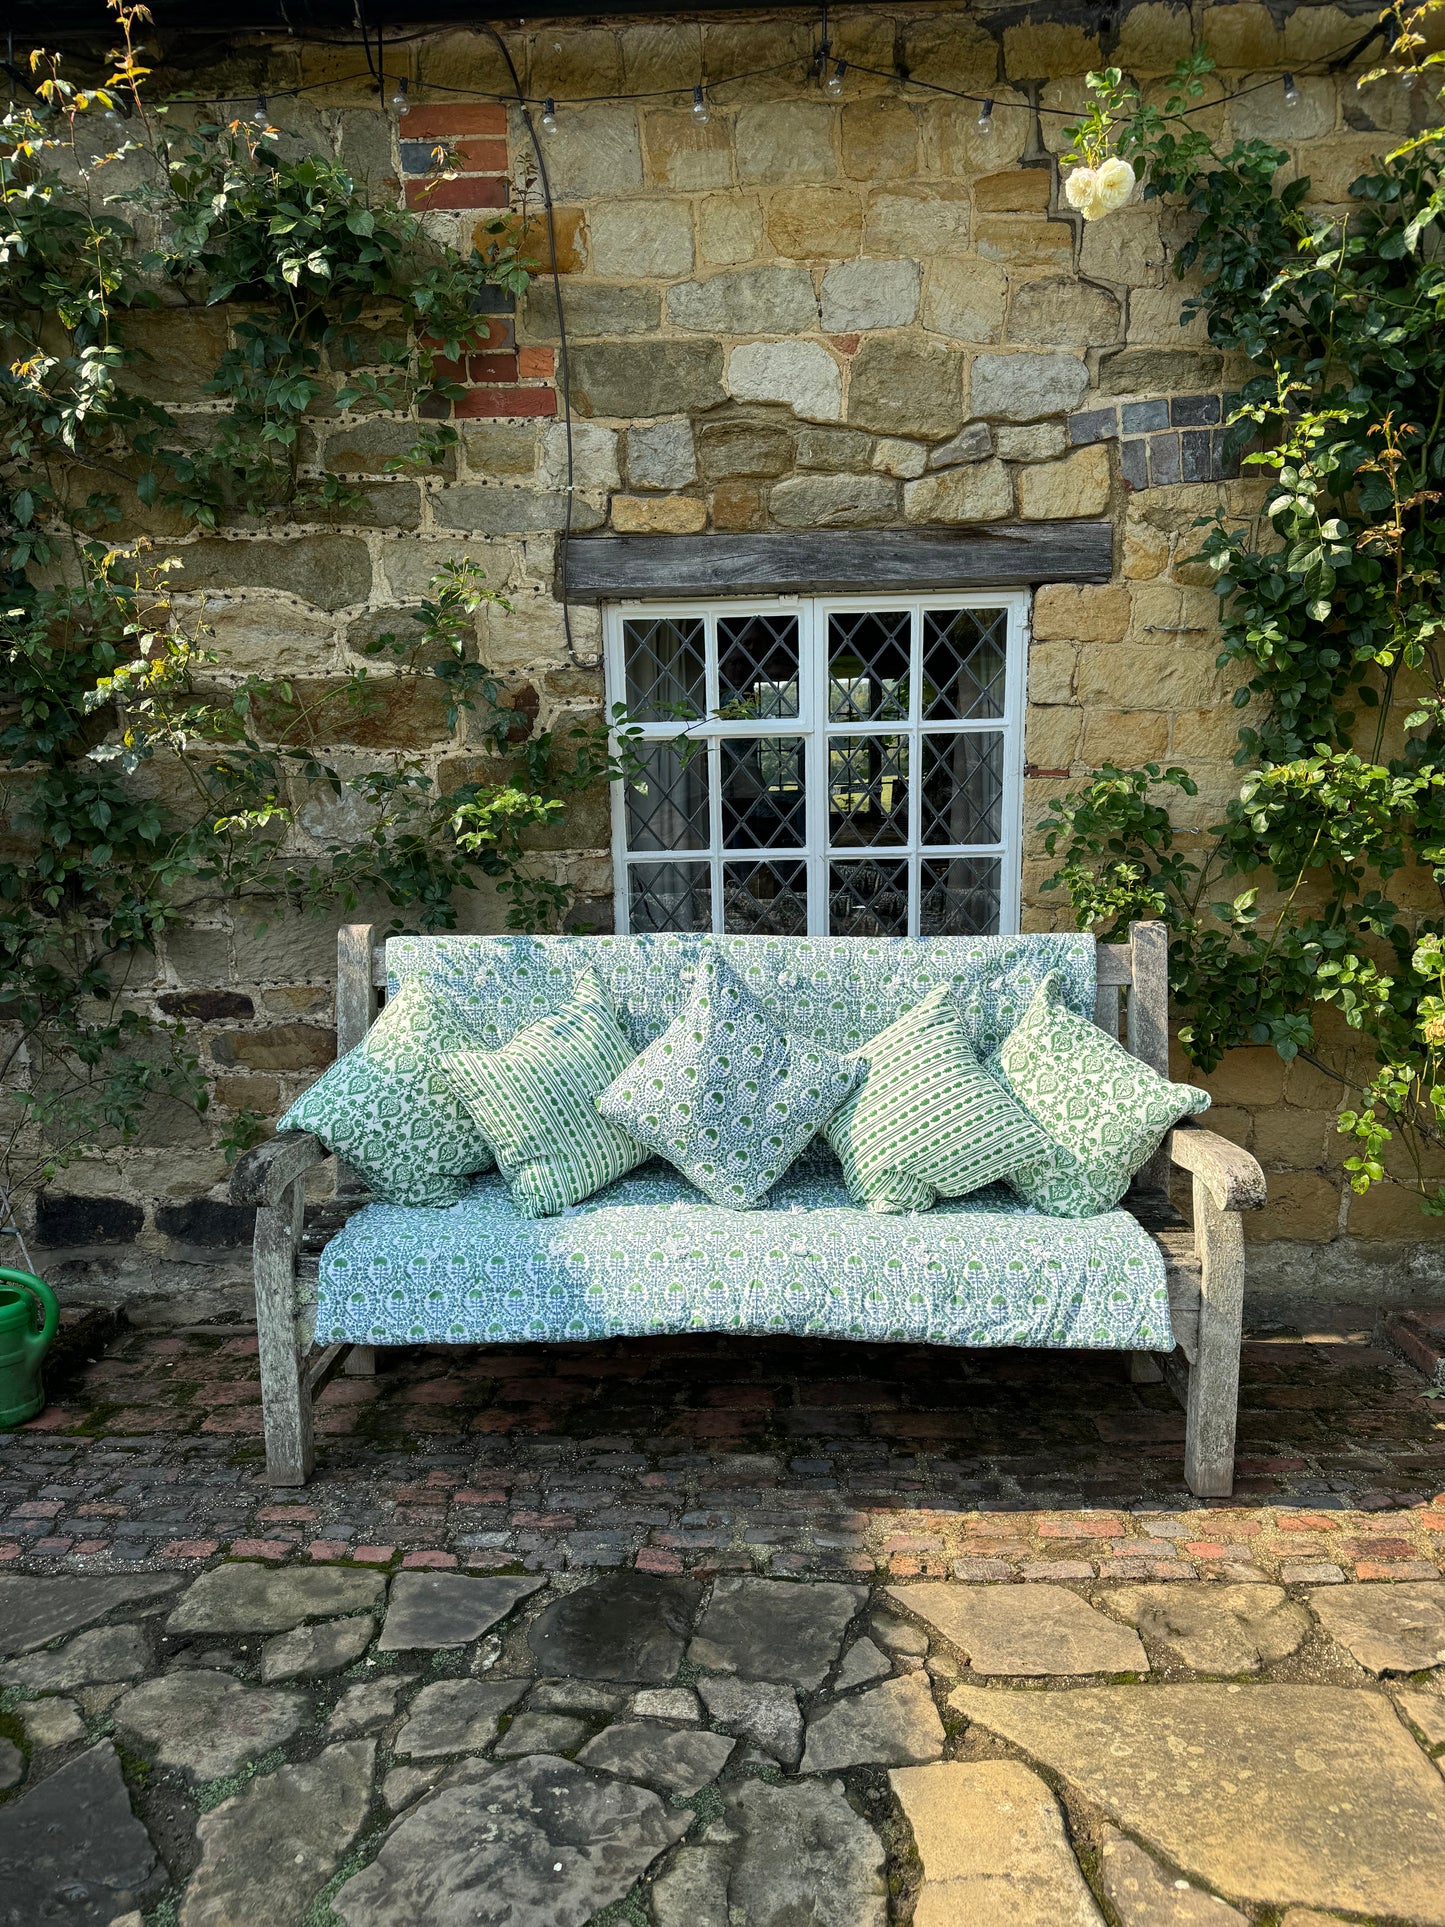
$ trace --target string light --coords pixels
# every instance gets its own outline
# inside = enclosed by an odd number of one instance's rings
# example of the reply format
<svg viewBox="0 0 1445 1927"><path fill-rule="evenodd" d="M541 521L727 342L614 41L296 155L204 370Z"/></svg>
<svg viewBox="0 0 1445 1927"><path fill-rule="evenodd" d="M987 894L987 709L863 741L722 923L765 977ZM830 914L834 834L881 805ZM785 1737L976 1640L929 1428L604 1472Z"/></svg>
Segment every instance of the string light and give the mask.
<svg viewBox="0 0 1445 1927"><path fill-rule="evenodd" d="M263 128L270 127L270 117L267 99L264 94L258 94L254 110L251 118L256 125Z"/></svg>
<svg viewBox="0 0 1445 1927"><path fill-rule="evenodd" d="M979 134L986 137L992 134L993 128L994 99L990 98L984 101L977 119L977 130Z"/></svg>
<svg viewBox="0 0 1445 1927"><path fill-rule="evenodd" d="M543 102L541 117L541 125L543 132L550 136L555 134L557 130L557 122L554 99L549 96Z"/></svg>
<svg viewBox="0 0 1445 1927"><path fill-rule="evenodd" d="M842 94L847 64L846 60L838 59L835 64L833 71L829 76L825 84L826 91L831 95L836 97Z"/></svg>
<svg viewBox="0 0 1445 1927"><path fill-rule="evenodd" d="M1293 72L1286 72L1283 76L1283 95L1286 106L1292 108L1298 106L1301 98L1300 90L1296 82Z"/></svg>
<svg viewBox="0 0 1445 1927"><path fill-rule="evenodd" d="M409 93L409 79L404 76L398 79L395 91L392 95L390 105L400 119L410 112Z"/></svg>
<svg viewBox="0 0 1445 1927"><path fill-rule="evenodd" d="M705 125L709 122L710 114L703 85L699 83L693 88L692 109L692 114L696 122L700 125Z"/></svg>

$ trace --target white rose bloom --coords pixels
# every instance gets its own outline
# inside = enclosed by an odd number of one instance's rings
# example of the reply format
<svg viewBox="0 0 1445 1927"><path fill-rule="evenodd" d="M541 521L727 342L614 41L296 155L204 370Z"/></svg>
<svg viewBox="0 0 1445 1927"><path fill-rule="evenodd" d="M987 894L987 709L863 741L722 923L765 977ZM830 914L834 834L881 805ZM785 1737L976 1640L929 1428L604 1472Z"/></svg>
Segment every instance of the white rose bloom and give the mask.
<svg viewBox="0 0 1445 1927"><path fill-rule="evenodd" d="M1124 206L1132 196L1136 183L1135 172L1128 161L1115 157L1104 162L1095 175L1095 197L1100 204L1100 212L1114 211Z"/></svg>
<svg viewBox="0 0 1445 1927"><path fill-rule="evenodd" d="M1074 169L1065 180L1064 187L1065 196L1070 206L1081 211L1086 211L1088 203L1096 197L1097 179L1094 169L1082 166Z"/></svg>

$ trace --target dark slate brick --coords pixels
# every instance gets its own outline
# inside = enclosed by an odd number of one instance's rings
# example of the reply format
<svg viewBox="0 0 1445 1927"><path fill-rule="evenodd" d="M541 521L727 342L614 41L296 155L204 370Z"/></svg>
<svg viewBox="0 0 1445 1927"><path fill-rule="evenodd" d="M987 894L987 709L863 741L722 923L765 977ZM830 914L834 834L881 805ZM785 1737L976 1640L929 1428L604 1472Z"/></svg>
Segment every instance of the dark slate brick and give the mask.
<svg viewBox="0 0 1445 1927"><path fill-rule="evenodd" d="M1110 407L1073 413L1068 420L1070 443L1075 446L1091 445L1116 437L1118 432L1115 408Z"/></svg>
<svg viewBox="0 0 1445 1927"><path fill-rule="evenodd" d="M1140 490L1146 489L1149 485L1146 442L1140 438L1121 441L1121 468L1124 481L1131 489Z"/></svg>
<svg viewBox="0 0 1445 1927"><path fill-rule="evenodd" d="M129 1244L135 1240L144 1223L144 1210L137 1204L117 1198L43 1191L36 1198L36 1243L51 1248L78 1246Z"/></svg>
<svg viewBox="0 0 1445 1927"><path fill-rule="evenodd" d="M1169 405L1167 400L1160 399L1140 402L1124 403L1121 410L1121 429L1126 436L1165 429L1169 426Z"/></svg>
<svg viewBox="0 0 1445 1927"><path fill-rule="evenodd" d="M1170 404L1170 424L1177 427L1194 427L1209 426L1219 423L1221 416L1221 401L1218 395L1206 394L1172 397Z"/></svg>
<svg viewBox="0 0 1445 1927"><path fill-rule="evenodd" d="M1190 428L1181 433L1181 471L1184 482L1204 482L1213 479L1213 434L1209 428Z"/></svg>
<svg viewBox="0 0 1445 1927"><path fill-rule="evenodd" d="M206 1198L196 1198L180 1204L160 1205L155 1214L156 1225L163 1235L182 1243L210 1248L230 1247L249 1242L254 1232L255 1209Z"/></svg>
<svg viewBox="0 0 1445 1927"><path fill-rule="evenodd" d="M169 1015L203 1022L250 1019L255 1015L253 1000L245 994L221 990L194 990L185 992L165 993L157 998L159 1009Z"/></svg>
<svg viewBox="0 0 1445 1927"><path fill-rule="evenodd" d="M469 304L472 313L512 314L515 309L515 297L508 289L492 284L485 284L474 293Z"/></svg>
<svg viewBox="0 0 1445 1927"><path fill-rule="evenodd" d="M1216 479L1235 479L1240 473L1239 453L1229 450L1227 444L1227 430L1217 429L1212 432L1212 465Z"/></svg>
<svg viewBox="0 0 1445 1927"><path fill-rule="evenodd" d="M410 174L426 174L431 168L435 143L421 140L414 141L402 140L400 144L401 164L404 172Z"/></svg>
<svg viewBox="0 0 1445 1927"><path fill-rule="evenodd" d="M1148 439L1150 484L1157 487L1178 483L1181 479L1179 437L1177 433L1151 434Z"/></svg>

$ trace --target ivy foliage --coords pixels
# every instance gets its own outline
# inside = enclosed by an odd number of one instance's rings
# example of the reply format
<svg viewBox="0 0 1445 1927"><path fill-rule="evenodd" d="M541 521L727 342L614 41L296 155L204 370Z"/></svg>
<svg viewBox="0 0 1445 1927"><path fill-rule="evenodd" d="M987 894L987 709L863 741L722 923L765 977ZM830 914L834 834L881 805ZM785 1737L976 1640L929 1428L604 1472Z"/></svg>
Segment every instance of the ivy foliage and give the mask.
<svg viewBox="0 0 1445 1927"><path fill-rule="evenodd" d="M182 533L289 518L345 520L353 484L313 468L312 428L382 407L414 422L414 441L393 459L394 470L428 467L456 432L434 418L455 392L446 368L484 340L495 287L518 292L529 278L502 217L482 252L464 254L434 241L416 214L376 202L334 157L302 150L272 127L150 106L135 32L146 10L111 0L122 42L103 85L79 87L44 53L32 57L34 96L0 123L0 720L8 823L0 851L0 1159L10 1187L42 1182L82 1150L135 1137L160 1102L206 1107L206 1083L182 1022L156 1018L135 988L153 975L152 951L179 914L204 918L228 902L253 922L300 910L335 918L378 899L423 930L454 924L457 896L488 878L506 899L514 928L552 926L567 907L567 891L528 861L528 847L580 791L619 773L601 727L535 733L486 663L479 617L508 607L470 564L444 570L405 635L382 635L364 660L314 693L283 678L229 671L167 587L176 562L135 526ZM397 692L397 678L440 687L449 724L464 714L489 776L442 792L416 755L335 756L326 746ZM144 326L154 314L227 303L230 347L196 374L193 399L211 412L169 409L152 397ZM329 797L332 834L301 835L301 813ZM244 1115L227 1140L239 1149L257 1123Z"/></svg>
<svg viewBox="0 0 1445 1927"><path fill-rule="evenodd" d="M1357 1192L1388 1175L1415 1187L1427 1212L1445 1212L1440 1159L1445 1103L1441 905L1445 882L1445 598L1438 559L1445 550L1445 127L1427 128L1352 183L1347 213L1314 207L1308 178L1290 178L1286 151L1252 139L1219 153L1182 110L1201 97L1211 61L1199 53L1179 67L1170 99L1145 103L1115 69L1092 76L1091 132L1109 136L1147 185L1185 210L1189 235L1175 266L1194 283L1182 318L1203 315L1211 343L1254 364L1228 425L1232 445L1268 489L1258 518L1220 516L1201 527L1200 554L1213 568L1225 641L1219 665L1237 672L1239 790L1218 822L1201 833L1176 830L1170 807L1197 792L1184 768L1102 769L1087 786L1053 802L1044 840L1079 918L1114 939L1134 917L1161 917L1171 926L1171 977L1187 1018L1179 1034L1191 1058L1207 1071L1237 1046L1270 1044L1285 1060L1303 1055L1341 1084L1340 1131L1356 1142L1345 1167ZM1425 87L1424 21L1442 0L1390 12L1393 71ZM1359 1074L1318 1049L1322 1006L1342 1014L1377 1067Z"/></svg>

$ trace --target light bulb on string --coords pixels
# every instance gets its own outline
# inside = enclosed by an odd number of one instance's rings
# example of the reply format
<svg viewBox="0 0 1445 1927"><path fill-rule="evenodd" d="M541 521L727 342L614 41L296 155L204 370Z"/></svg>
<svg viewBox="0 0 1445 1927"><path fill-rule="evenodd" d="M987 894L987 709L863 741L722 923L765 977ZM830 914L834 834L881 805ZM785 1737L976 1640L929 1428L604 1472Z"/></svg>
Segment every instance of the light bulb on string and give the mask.
<svg viewBox="0 0 1445 1927"><path fill-rule="evenodd" d="M257 96L256 105L251 118L258 127L267 128L271 124L267 99L263 93Z"/></svg>
<svg viewBox="0 0 1445 1927"><path fill-rule="evenodd" d="M692 114L696 122L700 125L705 125L709 122L710 114L703 85L699 83L694 87L692 101Z"/></svg>
<svg viewBox="0 0 1445 1927"><path fill-rule="evenodd" d="M409 93L409 79L404 76L398 79L395 90L391 96L390 105L399 118L406 116L410 112Z"/></svg>
<svg viewBox="0 0 1445 1927"><path fill-rule="evenodd" d="M825 90L831 95L835 97L842 95L847 65L845 60L840 59L835 62L834 67L825 84Z"/></svg>
<svg viewBox="0 0 1445 1927"><path fill-rule="evenodd" d="M990 98L984 101L977 119L977 130L980 135L987 136L991 135L993 130L993 120L994 100Z"/></svg>
<svg viewBox="0 0 1445 1927"><path fill-rule="evenodd" d="M1283 95L1286 106L1290 108L1298 107L1301 95L1293 72L1286 72L1283 76Z"/></svg>
<svg viewBox="0 0 1445 1927"><path fill-rule="evenodd" d="M549 96L544 99L541 117L541 125L543 132L549 135L555 134L557 130L557 122L554 99Z"/></svg>

